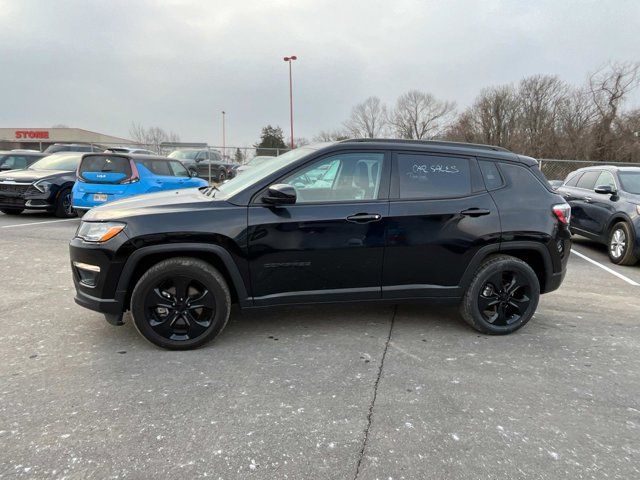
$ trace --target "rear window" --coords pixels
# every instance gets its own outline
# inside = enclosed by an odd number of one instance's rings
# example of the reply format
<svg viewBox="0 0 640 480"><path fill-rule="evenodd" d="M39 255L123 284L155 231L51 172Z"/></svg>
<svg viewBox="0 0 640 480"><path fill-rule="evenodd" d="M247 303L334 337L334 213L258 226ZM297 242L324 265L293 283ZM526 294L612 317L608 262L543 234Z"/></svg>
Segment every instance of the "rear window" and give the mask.
<svg viewBox="0 0 640 480"><path fill-rule="evenodd" d="M465 196L471 193L471 176L469 160L465 158L410 154L397 154L397 161L399 184L399 195L401 199L410 199L423 198L427 199Z"/></svg>
<svg viewBox="0 0 640 480"><path fill-rule="evenodd" d="M87 172L119 173L123 173L127 178L131 176L132 173L129 159L124 157L107 155L96 155L94 156L88 156L83 159L80 166L79 173L81 177Z"/></svg>
<svg viewBox="0 0 640 480"><path fill-rule="evenodd" d="M576 187L590 190L594 189L596 182L600 174L600 171L586 171L582 176L577 183Z"/></svg>

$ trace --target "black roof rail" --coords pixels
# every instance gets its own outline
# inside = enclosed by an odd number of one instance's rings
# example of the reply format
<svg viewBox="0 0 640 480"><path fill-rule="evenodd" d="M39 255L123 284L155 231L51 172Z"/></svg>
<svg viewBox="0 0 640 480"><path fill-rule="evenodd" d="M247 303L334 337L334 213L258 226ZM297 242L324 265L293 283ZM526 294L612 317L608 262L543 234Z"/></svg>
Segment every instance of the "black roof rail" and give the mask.
<svg viewBox="0 0 640 480"><path fill-rule="evenodd" d="M357 142L370 143L403 143L412 144L433 145L448 146L460 148L480 149L512 153L511 151L503 147L481 144L457 142L452 141L430 140L393 139L386 138L382 139L372 138L354 138L350 139L341 140L340 143Z"/></svg>

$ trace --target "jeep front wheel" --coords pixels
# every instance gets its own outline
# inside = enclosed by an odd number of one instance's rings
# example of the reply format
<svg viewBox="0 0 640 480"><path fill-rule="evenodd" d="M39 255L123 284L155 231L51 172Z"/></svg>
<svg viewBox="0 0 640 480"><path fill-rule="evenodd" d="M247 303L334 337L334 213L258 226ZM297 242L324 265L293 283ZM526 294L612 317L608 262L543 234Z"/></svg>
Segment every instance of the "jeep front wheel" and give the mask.
<svg viewBox="0 0 640 480"><path fill-rule="evenodd" d="M223 276L213 266L199 259L184 257L167 259L155 265L144 273L134 288L131 299L131 311L136 329L149 341L165 349L183 350L196 348L211 340L222 331L228 321L231 303L229 289Z"/></svg>
<svg viewBox="0 0 640 480"><path fill-rule="evenodd" d="M533 316L538 304L540 292L539 282L535 273L529 265L520 259L505 255L498 255L486 261L479 267L464 296L461 306L461 314L465 321L478 331L489 334L508 334L524 326Z"/></svg>

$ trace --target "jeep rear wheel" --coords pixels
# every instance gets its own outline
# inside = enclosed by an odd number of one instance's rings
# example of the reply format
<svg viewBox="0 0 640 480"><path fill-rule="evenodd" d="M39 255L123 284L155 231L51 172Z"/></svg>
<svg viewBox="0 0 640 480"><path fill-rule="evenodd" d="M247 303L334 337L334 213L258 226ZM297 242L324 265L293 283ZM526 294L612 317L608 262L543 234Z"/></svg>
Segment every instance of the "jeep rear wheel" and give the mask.
<svg viewBox="0 0 640 480"><path fill-rule="evenodd" d="M465 321L478 331L489 334L508 334L522 327L533 317L539 301L540 289L538 278L530 266L520 259L505 255L498 255L486 261L479 267L466 292L461 305L461 314Z"/></svg>
<svg viewBox="0 0 640 480"><path fill-rule="evenodd" d="M196 348L204 344L221 332L228 320L230 312L230 293L223 276L211 265L201 260L185 257L164 260L150 268L140 279L134 289L131 300L131 311L137 330L149 341L163 348L181 350Z"/></svg>
<svg viewBox="0 0 640 480"><path fill-rule="evenodd" d="M619 222L612 228L609 236L608 249L609 258L615 264L631 266L636 264L638 259L634 254L633 247L635 243L635 238L632 230L626 222Z"/></svg>

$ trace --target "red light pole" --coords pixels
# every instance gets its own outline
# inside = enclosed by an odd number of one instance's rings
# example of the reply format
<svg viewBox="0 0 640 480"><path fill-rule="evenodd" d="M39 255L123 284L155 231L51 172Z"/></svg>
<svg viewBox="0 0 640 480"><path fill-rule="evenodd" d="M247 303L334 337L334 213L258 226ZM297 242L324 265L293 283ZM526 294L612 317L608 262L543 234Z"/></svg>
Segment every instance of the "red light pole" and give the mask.
<svg viewBox="0 0 640 480"><path fill-rule="evenodd" d="M290 133L291 137L291 149L294 149L294 140L293 117L293 106L292 83L292 61L297 60L297 56L293 55L288 57L284 57L284 61L289 63L290 97L290 119L291 129Z"/></svg>

